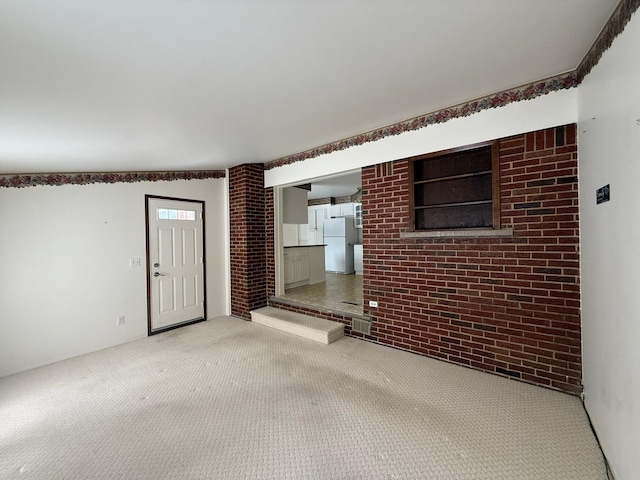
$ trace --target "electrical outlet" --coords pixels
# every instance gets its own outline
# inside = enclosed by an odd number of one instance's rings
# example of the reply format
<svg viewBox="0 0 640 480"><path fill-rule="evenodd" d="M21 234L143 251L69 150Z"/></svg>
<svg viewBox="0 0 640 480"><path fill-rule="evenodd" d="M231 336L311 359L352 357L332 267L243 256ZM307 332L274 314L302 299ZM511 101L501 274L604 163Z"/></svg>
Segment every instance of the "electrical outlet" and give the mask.
<svg viewBox="0 0 640 480"><path fill-rule="evenodd" d="M141 265L141 259L139 258L130 258L130 267L140 267Z"/></svg>
<svg viewBox="0 0 640 480"><path fill-rule="evenodd" d="M118 316L117 317L117 325L120 326L125 324L125 317L124 315L120 315Z"/></svg>
<svg viewBox="0 0 640 480"><path fill-rule="evenodd" d="M378 306L378 302L376 301L369 301L369 306L372 307L377 308Z"/></svg>

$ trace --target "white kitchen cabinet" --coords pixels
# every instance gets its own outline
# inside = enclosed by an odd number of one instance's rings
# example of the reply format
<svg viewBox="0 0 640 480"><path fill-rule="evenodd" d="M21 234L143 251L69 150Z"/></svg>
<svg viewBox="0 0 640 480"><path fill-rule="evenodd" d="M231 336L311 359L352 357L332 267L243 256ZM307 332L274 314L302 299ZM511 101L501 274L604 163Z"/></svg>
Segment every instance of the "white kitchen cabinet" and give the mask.
<svg viewBox="0 0 640 480"><path fill-rule="evenodd" d="M354 216L354 212L355 204L350 202L351 203L342 204L343 206L341 210L341 216L350 216L350 217Z"/></svg>
<svg viewBox="0 0 640 480"><path fill-rule="evenodd" d="M322 228L325 219L329 217L329 206L316 206L308 207L308 221L309 229L315 229Z"/></svg>
<svg viewBox="0 0 640 480"><path fill-rule="evenodd" d="M310 264L309 257L307 252L300 252L299 256L296 259L296 277L297 281L305 281L308 283L310 276Z"/></svg>
<svg viewBox="0 0 640 480"><path fill-rule="evenodd" d="M354 216L354 204L350 202L348 203L343 203L331 205L330 210L330 216L335 217Z"/></svg>
<svg viewBox="0 0 640 480"><path fill-rule="evenodd" d="M362 204L360 203L355 203L354 206L355 228L363 228L362 217Z"/></svg>
<svg viewBox="0 0 640 480"><path fill-rule="evenodd" d="M307 284L309 283L309 255L305 248L285 248L284 253L285 287L289 288L292 287Z"/></svg>
<svg viewBox="0 0 640 480"><path fill-rule="evenodd" d="M297 247L284 248L284 278L285 288L292 288L312 283L317 283L325 280L324 261L324 246Z"/></svg>
<svg viewBox="0 0 640 480"><path fill-rule="evenodd" d="M287 254L289 253L285 249L284 258L284 279L285 285L290 284L295 282L296 276L296 257Z"/></svg>
<svg viewBox="0 0 640 480"><path fill-rule="evenodd" d="M307 284L309 281L309 257L304 248L286 248L284 251L284 261L285 287L292 287Z"/></svg>
<svg viewBox="0 0 640 480"><path fill-rule="evenodd" d="M329 205L319 205L308 207L308 234L307 245L322 245L324 240L323 235L323 228L324 220L329 217Z"/></svg>

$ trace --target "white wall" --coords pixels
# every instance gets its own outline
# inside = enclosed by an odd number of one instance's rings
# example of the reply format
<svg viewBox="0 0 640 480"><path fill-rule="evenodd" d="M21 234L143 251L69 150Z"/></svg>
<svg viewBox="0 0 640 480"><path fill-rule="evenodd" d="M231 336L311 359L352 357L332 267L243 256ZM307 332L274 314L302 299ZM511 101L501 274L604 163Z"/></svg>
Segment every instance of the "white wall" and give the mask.
<svg viewBox="0 0 640 480"><path fill-rule="evenodd" d="M2 275L0 294L0 377L132 340L147 335L147 303L145 256L145 194L204 200L206 212L207 309L209 318L225 314L227 310L226 220L225 179L209 179L186 181L32 187L19 189L0 188L0 263ZM129 258L141 258L142 267L129 267ZM125 326L116 326L117 315L125 315Z"/></svg>
<svg viewBox="0 0 640 480"><path fill-rule="evenodd" d="M640 216L640 68L640 18L637 13L579 88L579 148L583 367L586 406L617 480L638 479L640 468ZM595 190L607 184L611 186L611 202L595 205Z"/></svg>
<svg viewBox="0 0 640 480"><path fill-rule="evenodd" d="M266 187L291 184L302 181L354 170L366 166L494 139L576 122L577 118L577 89L568 89L551 93L531 100L513 103L501 108L486 110L467 117L454 119L448 122L429 126L422 129L384 138L378 141L364 144L304 161L265 171L265 183Z"/></svg>

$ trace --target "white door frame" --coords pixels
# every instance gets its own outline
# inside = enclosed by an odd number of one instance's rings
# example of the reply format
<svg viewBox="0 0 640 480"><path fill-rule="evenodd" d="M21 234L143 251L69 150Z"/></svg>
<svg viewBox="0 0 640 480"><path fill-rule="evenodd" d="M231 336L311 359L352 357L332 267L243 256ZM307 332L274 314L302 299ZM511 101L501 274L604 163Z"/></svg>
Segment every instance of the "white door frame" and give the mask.
<svg viewBox="0 0 640 480"><path fill-rule="evenodd" d="M145 209L146 261L147 301L148 335L159 333L202 321L207 320L206 275L206 232L205 223L206 219L205 212L205 201L189 199L152 195L145 195ZM183 322L160 329L152 329L152 288L151 276L153 271L150 248L150 216L149 201L152 199L196 203L201 205L202 213L202 262L203 300L204 304L203 313L203 318Z"/></svg>
<svg viewBox="0 0 640 480"><path fill-rule="evenodd" d="M284 281L284 266L283 229L282 225L283 211L283 190L285 187L279 186L273 187L274 199L274 256L275 278L275 296L278 297L285 294Z"/></svg>

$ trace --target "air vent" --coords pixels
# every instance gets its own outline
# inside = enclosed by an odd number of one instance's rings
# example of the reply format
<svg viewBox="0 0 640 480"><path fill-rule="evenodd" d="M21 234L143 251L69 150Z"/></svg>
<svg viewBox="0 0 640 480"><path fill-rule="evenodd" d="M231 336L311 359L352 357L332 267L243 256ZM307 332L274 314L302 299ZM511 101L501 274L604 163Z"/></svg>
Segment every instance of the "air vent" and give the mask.
<svg viewBox="0 0 640 480"><path fill-rule="evenodd" d="M371 321L356 318L352 318L352 331L360 332L366 335L371 335Z"/></svg>

